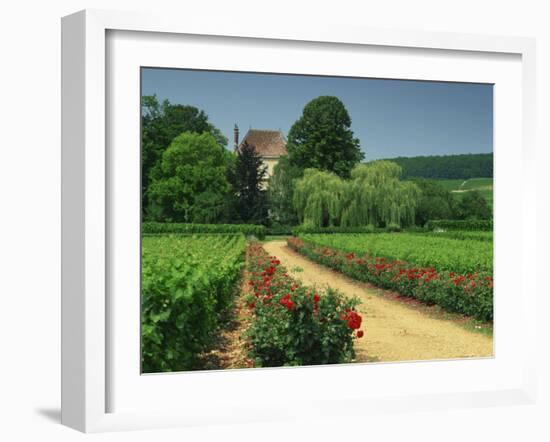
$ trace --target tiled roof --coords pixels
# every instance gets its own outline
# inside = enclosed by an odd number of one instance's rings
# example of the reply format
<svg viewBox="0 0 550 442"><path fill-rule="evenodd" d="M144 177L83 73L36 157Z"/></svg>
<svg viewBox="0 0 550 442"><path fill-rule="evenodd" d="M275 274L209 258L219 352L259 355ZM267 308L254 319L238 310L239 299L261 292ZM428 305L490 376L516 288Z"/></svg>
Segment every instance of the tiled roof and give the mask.
<svg viewBox="0 0 550 442"><path fill-rule="evenodd" d="M250 129L240 143L239 148L246 142L250 145L255 146L257 153L263 157L279 157L287 153L286 146L286 141L284 136L280 130L270 130Z"/></svg>

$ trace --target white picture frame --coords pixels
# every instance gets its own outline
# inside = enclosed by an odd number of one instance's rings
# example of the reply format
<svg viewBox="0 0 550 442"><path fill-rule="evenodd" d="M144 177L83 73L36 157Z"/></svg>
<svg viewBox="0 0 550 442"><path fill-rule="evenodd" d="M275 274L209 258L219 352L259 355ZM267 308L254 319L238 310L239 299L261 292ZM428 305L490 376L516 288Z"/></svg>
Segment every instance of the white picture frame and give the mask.
<svg viewBox="0 0 550 442"><path fill-rule="evenodd" d="M87 10L63 18L62 25L62 358L62 423L84 432L241 422L329 415L364 414L381 409L389 412L411 409L428 409L532 403L536 396L534 339L525 340L519 359L521 375L506 383L486 389L479 385L469 391L453 392L446 390L444 382L425 394L392 394L371 396L328 395L326 399L312 398L309 407L287 405L286 410L277 404L239 403L225 412L206 412L206 408L170 410L161 408L110 411L108 396L112 388L109 375L113 359L107 329L112 320L107 294L108 281L108 245L113 231L107 228L112 201L107 183L109 166L106 123L110 116L107 104L109 91L106 75L109 55L107 37L109 32L145 32L168 36L210 36L278 42L288 44L337 44L338 48L370 46L382 50L386 48L421 49L475 54L480 59L491 54L505 54L517 56L521 66L520 98L521 110L516 121L520 145L516 153L522 158L523 188L535 188L535 177L529 173L534 163L535 41L527 38L349 28L344 26L300 25L283 23L240 26L197 18L183 24L175 17L93 10ZM517 221L522 236L517 241L524 276L527 271L527 255L535 255L535 196L533 192L519 191L523 207ZM523 337L535 337L536 291L533 279L523 277L520 282L522 315L519 320ZM272 378L279 373L290 381L304 382L303 373L311 368L271 370ZM217 387L244 376L244 372L233 372L215 380ZM174 374L162 381L168 388L178 375ZM398 370L386 365L378 365L376 370ZM248 375L257 383L265 382L261 376ZM320 368L327 374L341 367ZM357 373L365 368L357 365L352 369ZM211 381L222 373L209 373ZM451 375L453 367L441 368ZM454 370L465 368L456 364Z"/></svg>

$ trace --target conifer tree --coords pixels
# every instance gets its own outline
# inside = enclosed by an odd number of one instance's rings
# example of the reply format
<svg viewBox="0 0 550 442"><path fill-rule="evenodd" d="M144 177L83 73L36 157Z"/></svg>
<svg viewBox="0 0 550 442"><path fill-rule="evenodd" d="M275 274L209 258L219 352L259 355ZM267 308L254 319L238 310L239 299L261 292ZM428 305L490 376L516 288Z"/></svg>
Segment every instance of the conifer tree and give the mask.
<svg viewBox="0 0 550 442"><path fill-rule="evenodd" d="M239 149L236 160L229 174L229 180L233 186L235 211L240 218L239 222L252 223L265 223L267 216L267 208L265 184L264 183L267 176L267 168L256 151L255 146L249 144L245 142Z"/></svg>

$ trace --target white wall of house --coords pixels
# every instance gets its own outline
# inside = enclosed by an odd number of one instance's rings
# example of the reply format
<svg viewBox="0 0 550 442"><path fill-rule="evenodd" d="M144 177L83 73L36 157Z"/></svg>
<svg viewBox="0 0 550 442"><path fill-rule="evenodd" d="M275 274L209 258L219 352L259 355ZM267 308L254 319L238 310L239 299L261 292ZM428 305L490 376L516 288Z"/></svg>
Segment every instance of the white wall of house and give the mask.
<svg viewBox="0 0 550 442"><path fill-rule="evenodd" d="M277 163L278 163L278 159L276 158L263 158L263 161L266 166L267 164L267 173L268 177L271 177L272 176L274 172L274 168Z"/></svg>

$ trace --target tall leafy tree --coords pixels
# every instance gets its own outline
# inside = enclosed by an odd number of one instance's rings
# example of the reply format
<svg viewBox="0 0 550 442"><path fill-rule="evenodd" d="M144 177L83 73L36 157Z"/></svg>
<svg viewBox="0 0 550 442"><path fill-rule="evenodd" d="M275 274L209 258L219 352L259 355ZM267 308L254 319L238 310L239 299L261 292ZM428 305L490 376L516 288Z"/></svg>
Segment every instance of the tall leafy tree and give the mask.
<svg viewBox="0 0 550 442"><path fill-rule="evenodd" d="M383 227L392 225L403 226L413 225L420 192L414 183L400 180L401 167L385 160L372 163L358 165L351 171L351 179L345 180L332 173L313 169L306 169L303 178L297 181L293 201L300 220L305 225L318 227L333 226L341 226L352 227L373 225Z"/></svg>
<svg viewBox="0 0 550 442"><path fill-rule="evenodd" d="M341 225L346 226L362 226L371 224L376 226L385 227L395 225L404 227L414 224L416 210L420 194L418 187L413 182L401 181L402 168L393 162L385 161L376 161L372 163L357 165L352 171L351 175L352 179L346 197L343 202Z"/></svg>
<svg viewBox="0 0 550 442"><path fill-rule="evenodd" d="M148 190L152 175L158 167L163 154L174 138L184 132L205 133L212 134L217 143L224 148L227 144L227 138L215 127L209 122L206 114L195 107L177 104L172 104L166 99L161 104L155 96L142 96L142 103L142 194L142 204L145 214L149 203L148 196Z"/></svg>
<svg viewBox="0 0 550 442"><path fill-rule="evenodd" d="M296 181L293 202L298 214L300 222L304 225L314 227L338 226L340 223L343 205L342 202L347 190L347 183L334 173L315 169L306 169L302 178Z"/></svg>
<svg viewBox="0 0 550 442"><path fill-rule="evenodd" d="M258 154L254 146L245 142L240 148L233 166L230 170L229 176L229 180L233 186L235 211L238 215L241 222L250 223L265 223L267 218L267 205L265 185L265 180L267 177L267 166L263 163L262 159Z"/></svg>
<svg viewBox="0 0 550 442"><path fill-rule="evenodd" d="M354 137L351 127L351 119L345 106L337 97L329 96L321 96L312 100L305 106L302 116L294 123L289 132L287 146L291 163L303 169L310 168L332 172L341 177L348 178L353 167L363 159L364 155L360 149L358 139Z"/></svg>
<svg viewBox="0 0 550 442"><path fill-rule="evenodd" d="M184 132L175 138L169 146L162 154L157 171L153 175L149 190L150 206L148 210L148 216L156 221L171 222L215 223L225 221L224 216L231 187L227 179L228 168L231 164L233 154L219 145L214 137L208 133L201 134L190 132Z"/></svg>
<svg viewBox="0 0 550 442"><path fill-rule="evenodd" d="M472 220L481 219L480 220L492 218L492 211L484 197L476 190L472 190L463 193L457 205L456 212L456 218L459 219L474 219Z"/></svg>
<svg viewBox="0 0 550 442"><path fill-rule="evenodd" d="M451 192L447 190L440 184L435 181L420 178L413 180L420 190L420 196L418 206L415 215L415 224L422 226L430 220L452 219L454 215L455 201Z"/></svg>
<svg viewBox="0 0 550 442"><path fill-rule="evenodd" d="M273 225L294 226L298 224L298 216L295 208L293 204L294 186L296 180L302 177L303 173L302 169L290 163L288 155L280 157L273 171L273 175L269 178L268 197L270 214L270 219Z"/></svg>

